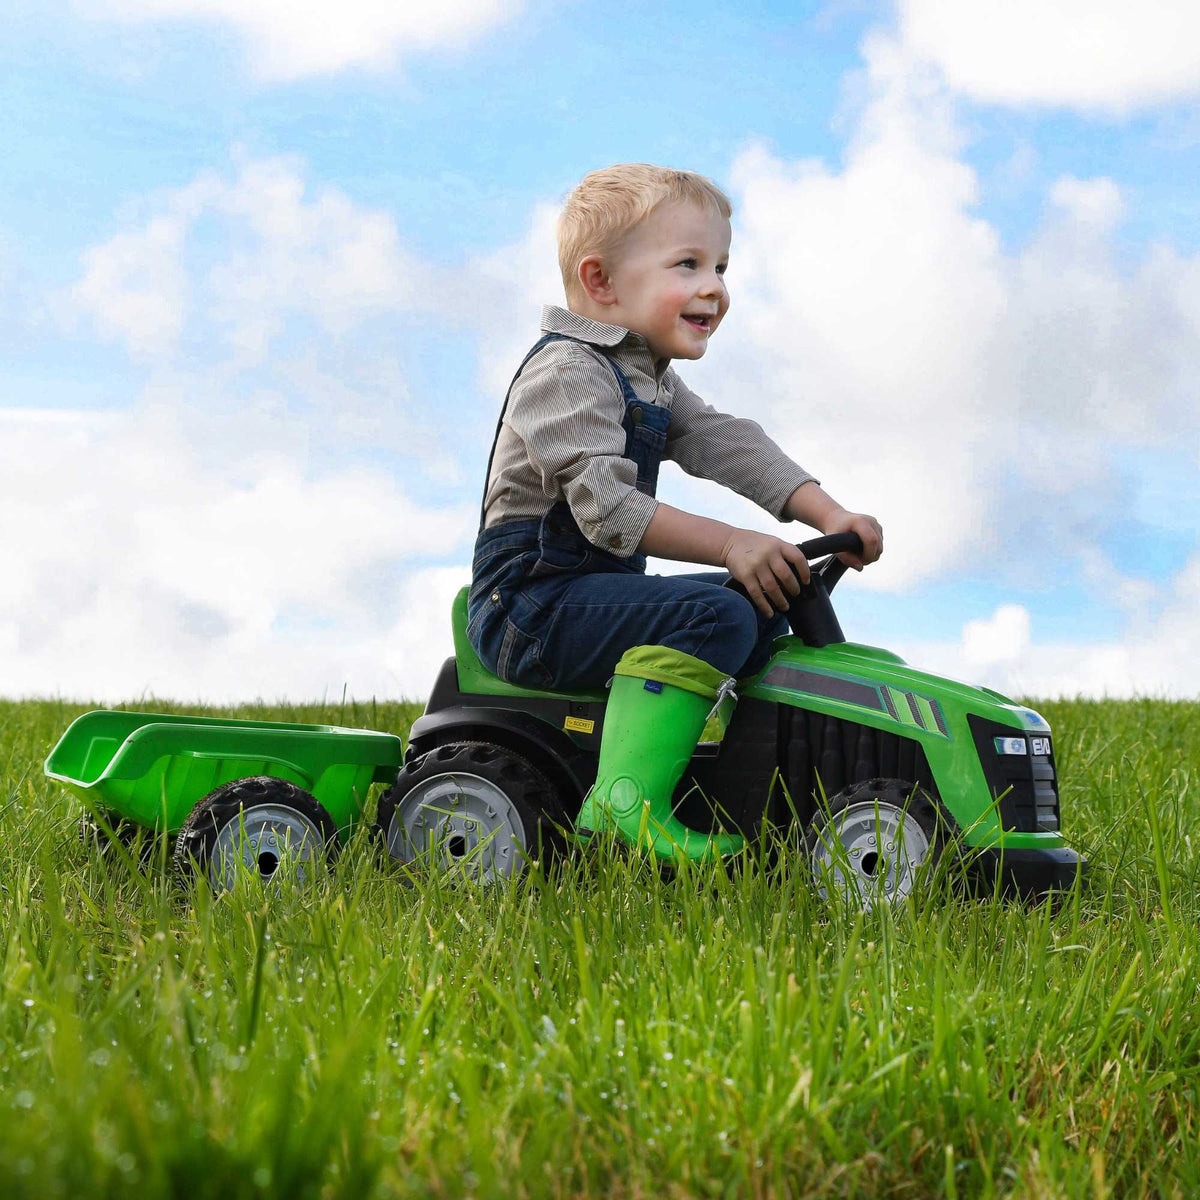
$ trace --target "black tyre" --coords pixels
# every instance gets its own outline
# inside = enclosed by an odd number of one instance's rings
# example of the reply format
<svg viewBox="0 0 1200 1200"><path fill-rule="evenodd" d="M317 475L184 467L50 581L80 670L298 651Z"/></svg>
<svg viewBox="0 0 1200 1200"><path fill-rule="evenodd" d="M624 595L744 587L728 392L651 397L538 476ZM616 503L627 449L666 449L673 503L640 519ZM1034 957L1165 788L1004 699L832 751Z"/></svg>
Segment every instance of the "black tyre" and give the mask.
<svg viewBox="0 0 1200 1200"><path fill-rule="evenodd" d="M202 871L215 891L230 888L240 870L248 870L266 884L272 881L286 861L299 882L305 882L337 847L336 827L328 812L312 795L290 782L267 776L239 779L216 789L195 806L178 833L174 853L175 870L188 880L196 870Z"/></svg>
<svg viewBox="0 0 1200 1200"><path fill-rule="evenodd" d="M808 827L807 842L814 879L823 898L833 891L866 908L881 902L893 904L905 899L940 858L948 825L935 800L913 784L893 779L873 779L850 785L830 799L828 813L818 810Z"/></svg>
<svg viewBox="0 0 1200 1200"><path fill-rule="evenodd" d="M481 742L455 742L432 749L403 766L395 785L381 796L376 827L389 856L397 861L455 873L482 883L518 875L530 860L552 855L560 844L555 826L561 819L557 795L545 776L527 760L503 746Z"/></svg>

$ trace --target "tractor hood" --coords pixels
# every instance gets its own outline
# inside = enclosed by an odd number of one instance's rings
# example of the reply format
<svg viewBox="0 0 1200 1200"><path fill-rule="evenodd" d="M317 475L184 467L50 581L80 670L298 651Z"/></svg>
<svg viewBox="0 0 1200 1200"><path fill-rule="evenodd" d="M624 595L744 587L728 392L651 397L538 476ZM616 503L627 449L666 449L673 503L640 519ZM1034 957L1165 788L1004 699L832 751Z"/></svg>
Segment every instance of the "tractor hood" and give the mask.
<svg viewBox="0 0 1200 1200"><path fill-rule="evenodd" d="M916 669L888 650L855 643L839 643L819 648L809 647L793 636L779 639L769 665L741 694L817 710L848 719L913 735L949 736L950 726L967 713L1022 731L1049 734L1050 726L1040 714L995 691Z"/></svg>

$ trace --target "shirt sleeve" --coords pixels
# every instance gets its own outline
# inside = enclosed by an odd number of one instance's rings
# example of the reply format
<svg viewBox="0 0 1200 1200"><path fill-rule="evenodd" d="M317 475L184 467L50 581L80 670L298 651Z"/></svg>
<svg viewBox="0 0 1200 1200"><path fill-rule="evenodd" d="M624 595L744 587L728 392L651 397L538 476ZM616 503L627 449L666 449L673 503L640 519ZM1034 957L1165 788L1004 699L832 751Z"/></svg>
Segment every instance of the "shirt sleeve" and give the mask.
<svg viewBox="0 0 1200 1200"><path fill-rule="evenodd" d="M553 344L528 363L513 390L505 420L524 443L532 469L540 476L542 490L550 500L565 499L584 536L595 545L623 557L634 553L657 507L657 500L636 489L636 463L625 457L624 404L612 367L587 350Z"/></svg>
<svg viewBox="0 0 1200 1200"><path fill-rule="evenodd" d="M780 520L786 520L784 508L793 491L803 483L817 481L814 476L790 459L755 421L718 412L688 388L674 371L669 370L673 392L671 421L667 433L666 456L691 475L715 481L748 498Z"/></svg>

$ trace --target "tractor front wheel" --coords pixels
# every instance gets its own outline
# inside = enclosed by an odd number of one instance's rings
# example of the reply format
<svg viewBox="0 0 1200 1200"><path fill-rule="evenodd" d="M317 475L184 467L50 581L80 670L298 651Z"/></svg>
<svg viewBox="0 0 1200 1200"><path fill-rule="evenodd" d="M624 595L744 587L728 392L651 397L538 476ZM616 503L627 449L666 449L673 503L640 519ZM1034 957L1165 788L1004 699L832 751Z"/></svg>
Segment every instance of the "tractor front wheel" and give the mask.
<svg viewBox="0 0 1200 1200"><path fill-rule="evenodd" d="M872 779L851 785L830 799L827 812L818 810L809 827L807 838L814 880L823 899L834 891L853 903L868 908L879 902L894 904L910 895L922 877L941 857L946 823L934 800L915 785L894 779Z"/></svg>

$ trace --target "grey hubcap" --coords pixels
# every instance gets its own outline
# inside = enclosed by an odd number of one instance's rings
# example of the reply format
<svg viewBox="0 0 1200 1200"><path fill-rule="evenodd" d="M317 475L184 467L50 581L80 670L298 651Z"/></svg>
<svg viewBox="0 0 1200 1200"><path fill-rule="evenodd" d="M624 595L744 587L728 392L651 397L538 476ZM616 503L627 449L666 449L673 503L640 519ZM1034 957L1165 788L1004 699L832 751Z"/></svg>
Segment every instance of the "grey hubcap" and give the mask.
<svg viewBox="0 0 1200 1200"><path fill-rule="evenodd" d="M439 870L456 871L481 882L512 876L522 867L527 835L518 812L500 787L475 774L455 772L428 778L399 799L385 834L388 852L393 858L406 863L421 859Z"/></svg>
<svg viewBox="0 0 1200 1200"><path fill-rule="evenodd" d="M286 859L293 864L296 881L303 883L310 877L311 861L324 843L318 827L307 817L286 804L268 803L245 808L219 830L207 870L210 882L215 889L231 888L239 870L246 870L266 882L272 880Z"/></svg>
<svg viewBox="0 0 1200 1200"><path fill-rule="evenodd" d="M826 899L831 889L867 907L881 900L893 903L911 894L918 869L929 857L931 850L930 840L918 821L908 813L887 802L865 801L852 804L823 823L813 852L812 867L820 895Z"/></svg>

